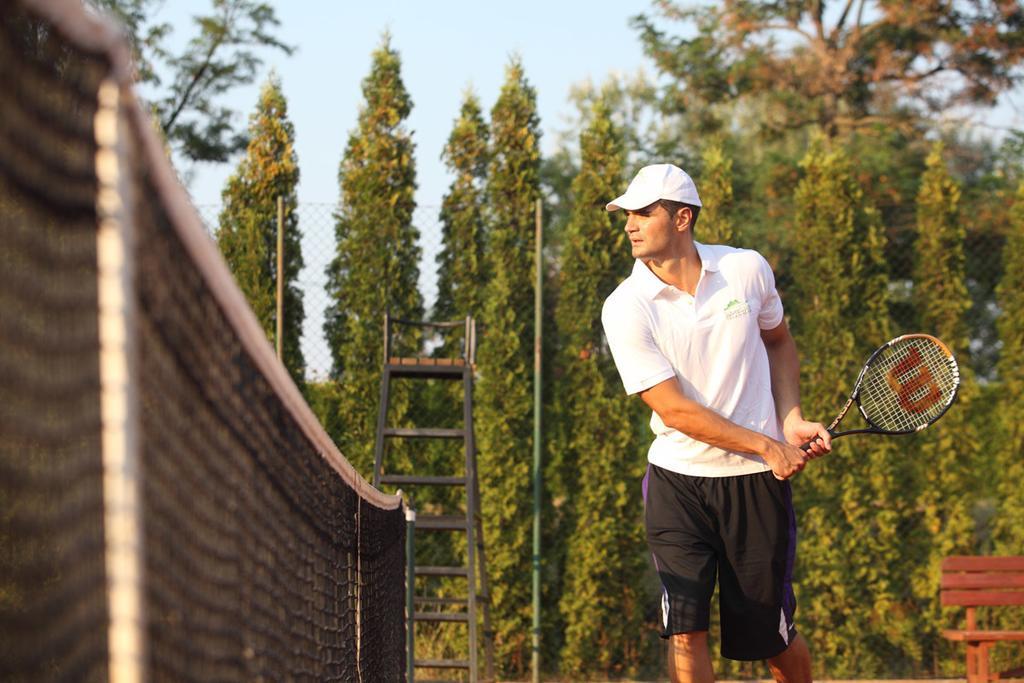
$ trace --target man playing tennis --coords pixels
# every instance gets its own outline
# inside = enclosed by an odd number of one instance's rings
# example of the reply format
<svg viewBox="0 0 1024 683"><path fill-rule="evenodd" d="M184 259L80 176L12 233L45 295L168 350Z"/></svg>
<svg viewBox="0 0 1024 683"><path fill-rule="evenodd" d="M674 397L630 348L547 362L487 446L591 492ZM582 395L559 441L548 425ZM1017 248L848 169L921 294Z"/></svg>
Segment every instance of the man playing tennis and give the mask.
<svg viewBox="0 0 1024 683"><path fill-rule="evenodd" d="M714 680L707 640L711 598L718 579L722 630L722 655L735 660L767 660L777 681L800 683L812 680L808 644L795 632L792 575L797 540L789 479L810 459L829 452L831 439L823 424L804 420L800 407L798 353L785 321L772 270L763 257L755 251L695 243L692 231L702 204L693 181L682 169L666 163L642 168L622 196L607 204L608 211L626 210L626 229L636 261L632 273L605 301L601 322L627 394L638 394L653 411L650 424L655 436L648 454L648 469L643 484L648 542L662 585L662 637L669 639L669 672L672 680L703 683ZM797 445L815 439L807 453Z"/></svg>

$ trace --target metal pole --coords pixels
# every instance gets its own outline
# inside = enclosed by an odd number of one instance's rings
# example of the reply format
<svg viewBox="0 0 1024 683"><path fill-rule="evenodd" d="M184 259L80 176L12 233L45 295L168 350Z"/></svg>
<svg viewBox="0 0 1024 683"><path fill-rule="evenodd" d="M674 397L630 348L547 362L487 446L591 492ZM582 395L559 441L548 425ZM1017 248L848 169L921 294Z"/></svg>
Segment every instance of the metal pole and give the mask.
<svg viewBox="0 0 1024 683"><path fill-rule="evenodd" d="M406 598L407 660L407 683L413 683L415 667L414 624L415 567L414 543L416 512L406 504L405 508L406 522L406 553L407 561Z"/></svg>
<svg viewBox="0 0 1024 683"><path fill-rule="evenodd" d="M276 297L276 351L278 359L283 359L283 312L284 304L283 300L284 286L284 201L283 195L277 195L277 242Z"/></svg>
<svg viewBox="0 0 1024 683"><path fill-rule="evenodd" d="M541 499L542 494L541 445L542 424L541 419L542 384L542 285L543 279L542 256L542 200L537 199L535 205L535 245L536 251L535 316L534 375L534 428L533 451L533 541L532 568L532 589L533 609L531 666L533 683L539 683L540 679L541 594Z"/></svg>

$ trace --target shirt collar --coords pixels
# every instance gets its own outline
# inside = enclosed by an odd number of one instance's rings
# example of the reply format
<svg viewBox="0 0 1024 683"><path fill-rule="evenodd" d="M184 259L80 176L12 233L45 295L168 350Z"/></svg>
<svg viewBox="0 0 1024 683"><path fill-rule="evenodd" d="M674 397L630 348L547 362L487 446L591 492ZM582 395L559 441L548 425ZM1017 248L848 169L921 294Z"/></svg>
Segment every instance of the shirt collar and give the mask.
<svg viewBox="0 0 1024 683"><path fill-rule="evenodd" d="M636 258L632 272L632 276L642 294L652 300L667 288L672 287L659 279L642 260ZM694 243L701 260L702 271L709 272L717 272L719 268L718 259L713 250L695 241Z"/></svg>

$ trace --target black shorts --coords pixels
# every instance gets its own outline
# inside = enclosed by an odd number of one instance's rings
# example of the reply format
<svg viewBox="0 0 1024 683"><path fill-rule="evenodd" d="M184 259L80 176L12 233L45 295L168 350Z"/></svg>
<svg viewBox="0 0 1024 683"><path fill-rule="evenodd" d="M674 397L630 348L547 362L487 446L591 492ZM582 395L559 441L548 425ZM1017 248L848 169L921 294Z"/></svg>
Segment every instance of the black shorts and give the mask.
<svg viewBox="0 0 1024 683"><path fill-rule="evenodd" d="M771 658L783 652L797 635L793 620L796 604L791 582L796 548L796 524L789 481L778 481L771 472L721 478L685 476L650 464L643 483L648 543L662 584L662 637L709 629L711 597L718 577L722 637L721 652L724 657L737 660L757 660Z"/></svg>

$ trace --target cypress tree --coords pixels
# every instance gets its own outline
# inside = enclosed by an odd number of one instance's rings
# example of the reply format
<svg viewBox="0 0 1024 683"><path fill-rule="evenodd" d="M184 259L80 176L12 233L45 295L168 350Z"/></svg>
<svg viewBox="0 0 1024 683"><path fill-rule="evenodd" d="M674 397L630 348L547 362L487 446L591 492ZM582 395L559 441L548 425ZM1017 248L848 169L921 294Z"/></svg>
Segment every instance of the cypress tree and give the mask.
<svg viewBox="0 0 1024 683"><path fill-rule="evenodd" d="M437 257L438 294L431 314L434 320L457 320L473 314L479 321L483 288L484 180L486 176L488 131L477 96L468 91L442 154L448 170L454 177L441 205L442 248ZM461 426L463 391L461 383L429 380L414 399L413 407L419 424ZM443 624L420 624L417 628L418 649L421 655L437 659L464 657L468 643L468 630ZM433 534L417 542L417 557L426 564L465 566L468 562L467 546L462 535ZM416 458L422 472L460 472L464 466L462 448L453 449L451 443L427 442ZM430 504L438 509L457 510L464 506L465 491L454 487L422 487L415 490L419 505ZM423 595L440 598L465 595L465 579L451 578L431 582L416 589ZM463 333L460 327L444 333L433 355L444 358L459 357Z"/></svg>
<svg viewBox="0 0 1024 683"><path fill-rule="evenodd" d="M284 274L282 355L284 363L297 384L303 385L305 363L300 345L304 313L302 292L297 282L303 263L298 223L296 193L299 171L294 145L294 126L288 118L287 105L278 77L272 75L262 88L256 109L249 120L249 142L246 152L222 193L224 205L219 218L218 245L269 339L274 343L276 332L276 298L277 266L276 247L278 223L277 197L284 197Z"/></svg>
<svg viewBox="0 0 1024 683"><path fill-rule="evenodd" d="M786 298L793 329L802 350L802 405L806 416L831 414L841 402L845 387L839 385L838 378L848 377L857 370L856 341L853 330L844 317L851 307L853 296L850 274L850 256L857 226L857 211L860 195L850 178L848 161L840 151L827 149L823 141L816 140L800 164L804 174L794 194L795 213L793 235L799 235L799 243L794 244L790 266L793 288Z"/></svg>
<svg viewBox="0 0 1024 683"><path fill-rule="evenodd" d="M478 99L472 92L466 94L459 115L442 154L448 169L455 177L442 201L440 216L443 246L437 258L438 294L434 310L437 319L453 319L471 315L479 316L481 308L483 267L484 198L488 153L488 132Z"/></svg>
<svg viewBox="0 0 1024 683"><path fill-rule="evenodd" d="M709 244L732 244L735 237L732 218L733 202L733 160L725 154L724 146L719 138L707 145L701 153L702 171L699 186L703 205L694 236L699 242Z"/></svg>
<svg viewBox="0 0 1024 683"><path fill-rule="evenodd" d="M992 555L1020 555L1024 546L1024 430L1024 404L1020 399L1024 383L1024 273L1024 180L1018 186L1009 217L1006 242L1003 249L1003 277L996 291L1000 312L997 322L999 337L1002 343L998 366L998 386L993 388L994 395L999 397L998 409L994 411L986 405L986 410L994 419L1001 438L995 450L996 456L991 478L996 482L996 512L993 522ZM1016 648L996 647L991 663L995 671L1007 669L1018 663L1019 655ZM1019 619L1012 609L997 611L988 627L1012 630L1019 627Z"/></svg>
<svg viewBox="0 0 1024 683"><path fill-rule="evenodd" d="M839 440L832 455L813 461L793 483L800 528L800 545L797 582L800 620L815 648L818 674L833 677L877 675L909 667L905 641L913 630L900 617L901 584L904 540L902 488L908 475L889 442L877 440ZM794 195L796 215L794 230L800 241L790 264L793 290L787 297L802 358L803 411L808 418L828 420L842 404L866 355L888 337L887 286L884 261L885 239L878 213L865 199L845 153L816 140L801 163L804 173ZM845 429L855 417L847 415Z"/></svg>
<svg viewBox="0 0 1024 683"><path fill-rule="evenodd" d="M565 621L565 643L561 654L563 672L576 676L599 674L605 676L635 673L645 648L643 580L647 562L641 548L643 535L639 485L646 462L633 437L634 398L625 396L613 362L602 338L600 317L603 300L630 271L629 245L622 227L603 206L621 191L623 166L621 134L612 123L608 108L600 100L594 107L588 128L580 134L581 167L572 184L572 212L564 237L556 319L559 331L561 379L558 391L566 440L561 450L567 468L577 471L571 501L575 514L575 532L569 537L564 585L560 605Z"/></svg>
<svg viewBox="0 0 1024 683"><path fill-rule="evenodd" d="M530 538L532 425L533 263L535 246L534 203L540 195L540 135L535 91L525 78L521 62L514 58L507 67L505 81L491 113L491 136L486 195L489 209L486 266L489 278L483 301L481 342L478 356L479 378L476 388L476 407L482 511L491 580L496 652L500 669L506 675L520 675L529 663L531 599Z"/></svg>
<svg viewBox="0 0 1024 683"><path fill-rule="evenodd" d="M1019 398L1024 395L1024 181L1018 187L1010 218L1007 240L1003 250L1004 275L996 291L1001 312L998 320L998 329L1002 347L998 366L1002 400L999 412L1003 425L1004 439L999 464L999 504L994 531L996 554L1019 554L1024 546L1024 430L1024 403Z"/></svg>
<svg viewBox="0 0 1024 683"><path fill-rule="evenodd" d="M370 474L383 358L382 320L386 311L400 318L421 319L424 311L417 285L420 254L419 235L413 224L415 180L414 145L404 123L413 105L401 79L401 58L386 35L372 56L371 71L361 84L365 103L359 115L357 128L350 135L339 172L341 204L336 214L336 256L327 268L329 303L324 330L333 357L332 378L345 388L337 395L335 438L348 458L364 476ZM407 388L398 382L391 393L389 423L397 426L409 404ZM393 351L399 355L419 352L419 338L409 335Z"/></svg>
<svg viewBox="0 0 1024 683"><path fill-rule="evenodd" d="M968 351L969 333L965 316L971 305L964 277L965 269L964 242L966 238L966 230L959 217L960 188L948 171L943 158L944 145L937 141L926 159L925 170L917 196L916 245L916 258L914 278L914 292L915 308L919 311L922 328L946 342L955 354L964 355Z"/></svg>
<svg viewBox="0 0 1024 683"><path fill-rule="evenodd" d="M913 299L922 330L943 340L958 358L961 372L961 389L956 404L942 421L921 435L913 444L919 482L917 506L923 511L922 530L929 542L928 555L921 563L914 579L914 588L925 618L920 636L928 644L924 656L950 671L958 665L954 650L940 636L944 621L938 599L941 560L947 555L972 552L974 523L971 514L975 495L973 469L979 463L974 432L968 420L968 407L975 390L971 372L967 365L969 336L966 315L971 305L966 285L964 242L967 234L959 215L960 189L945 166L942 143L936 143L928 156L917 197L915 257Z"/></svg>

